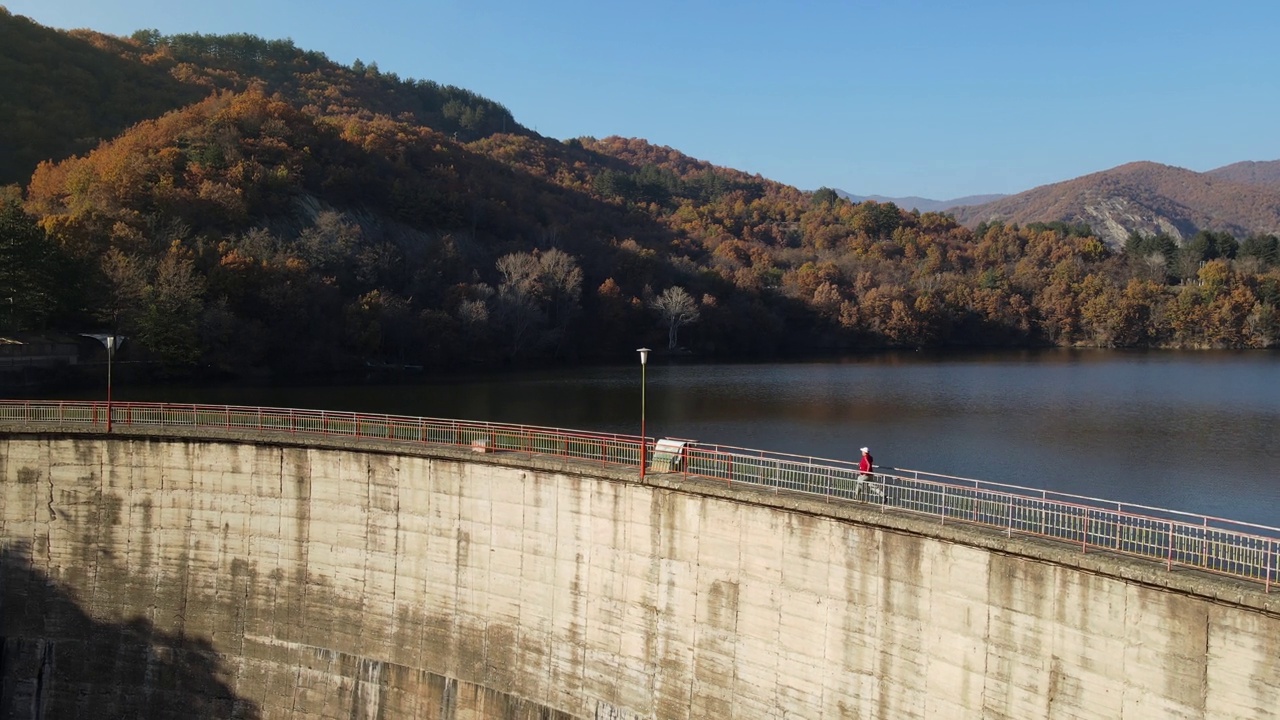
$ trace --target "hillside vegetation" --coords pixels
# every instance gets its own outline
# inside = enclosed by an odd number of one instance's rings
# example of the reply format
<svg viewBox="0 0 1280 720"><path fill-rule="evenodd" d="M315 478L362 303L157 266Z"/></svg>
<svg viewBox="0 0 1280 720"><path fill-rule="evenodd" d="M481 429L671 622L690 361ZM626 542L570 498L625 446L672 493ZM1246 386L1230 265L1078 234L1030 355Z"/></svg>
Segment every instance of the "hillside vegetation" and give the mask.
<svg viewBox="0 0 1280 720"><path fill-rule="evenodd" d="M1275 236L1204 232L1178 243L1165 234L1134 234L1113 248L1080 223L984 222L968 228L949 215L903 211L892 203L850 202L828 188L808 193L631 138L551 140L523 128L500 104L461 89L382 73L373 65L340 66L290 43L243 36L164 36L145 30L129 38L53 31L0 12L1 56L15 78L44 72L40 105L22 106L22 95L4 94L18 116L65 115L64 130L7 128L6 146L31 148L40 158L10 157L7 171L26 176L0 198L0 299L0 332L118 332L131 338L125 351L167 373L268 373L291 377L388 365L432 368L627 359L640 345L735 357L890 348L1059 345L1217 347L1273 347L1280 336L1280 260ZM129 107L147 118L89 109L75 81ZM35 50L42 45L59 48L56 63Z"/></svg>

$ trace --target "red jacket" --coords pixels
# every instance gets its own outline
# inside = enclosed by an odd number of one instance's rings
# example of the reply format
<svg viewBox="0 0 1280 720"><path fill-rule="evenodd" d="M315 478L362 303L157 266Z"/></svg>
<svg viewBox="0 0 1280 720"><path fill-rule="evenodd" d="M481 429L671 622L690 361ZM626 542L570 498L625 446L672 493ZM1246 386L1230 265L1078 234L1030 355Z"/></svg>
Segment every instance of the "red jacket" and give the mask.
<svg viewBox="0 0 1280 720"><path fill-rule="evenodd" d="M870 453L864 453L862 456L859 467L859 471L865 473L870 473L873 465L873 459Z"/></svg>

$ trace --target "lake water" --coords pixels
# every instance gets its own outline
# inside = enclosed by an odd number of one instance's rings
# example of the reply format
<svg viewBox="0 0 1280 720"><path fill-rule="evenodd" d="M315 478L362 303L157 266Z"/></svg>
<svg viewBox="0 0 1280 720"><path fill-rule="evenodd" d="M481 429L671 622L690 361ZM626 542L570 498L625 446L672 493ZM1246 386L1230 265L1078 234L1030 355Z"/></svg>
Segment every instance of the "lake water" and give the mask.
<svg viewBox="0 0 1280 720"><path fill-rule="evenodd" d="M835 459L857 460L859 446L869 445L878 464L1012 484L1280 526L1280 354L1268 352L1135 352L1051 350L935 356L907 353L791 363L747 364L680 364L651 359L645 374L647 430L651 437L682 437L704 442ZM115 388L116 399L329 409L515 423L640 435L641 371L637 357L635 365L548 370L457 377L413 384L311 387Z"/></svg>

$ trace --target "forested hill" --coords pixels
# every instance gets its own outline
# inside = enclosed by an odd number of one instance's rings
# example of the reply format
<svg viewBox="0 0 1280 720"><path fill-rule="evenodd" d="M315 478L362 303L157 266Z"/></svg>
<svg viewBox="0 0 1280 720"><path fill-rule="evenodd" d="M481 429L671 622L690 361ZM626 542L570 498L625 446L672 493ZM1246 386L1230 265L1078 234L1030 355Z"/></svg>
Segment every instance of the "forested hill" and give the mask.
<svg viewBox="0 0 1280 720"><path fill-rule="evenodd" d="M0 8L0 134L0 184L26 183L39 161L64 158L93 149L100 141L114 137L135 123L201 99L208 94L207 89L177 80L166 68L138 62L137 48L127 41L84 31L65 33L43 27Z"/></svg>
<svg viewBox="0 0 1280 720"><path fill-rule="evenodd" d="M0 298L0 334L111 331L126 335L126 356L165 373L333 373L384 365L434 367L633 359L640 346L736 357L903 347L1074 345L1216 347L1271 347L1280 339L1278 239L1202 233L1179 245L1160 235L1135 236L1122 253L1079 224L983 224L966 229L948 215L904 211L891 203L849 202L828 188L808 193L631 138L549 140L520 126L500 104L464 90L382 73L373 63L346 68L288 43L245 36L164 36L145 30L129 38L54 31L0 12L5 82L25 82L30 92L3 92L11 116L28 119L5 129L4 146L33 153L9 159L8 171L26 175L0 198Z"/></svg>
<svg viewBox="0 0 1280 720"><path fill-rule="evenodd" d="M287 40L265 40L249 35L211 36L196 34L166 36L142 29L126 39L85 30L63 32L46 28L0 7L0 109L6 122L0 125L0 148L13 148L12 156L0 155L0 184L25 181L40 160L60 159L92 149L99 142L116 136L132 124L190 104L217 90L241 92L251 88L319 115L367 118L380 115L427 126L462 140L473 140L496 132L525 133L504 106L466 90L425 80L401 79L393 73L381 73L375 65L338 66L321 53L300 50Z"/></svg>

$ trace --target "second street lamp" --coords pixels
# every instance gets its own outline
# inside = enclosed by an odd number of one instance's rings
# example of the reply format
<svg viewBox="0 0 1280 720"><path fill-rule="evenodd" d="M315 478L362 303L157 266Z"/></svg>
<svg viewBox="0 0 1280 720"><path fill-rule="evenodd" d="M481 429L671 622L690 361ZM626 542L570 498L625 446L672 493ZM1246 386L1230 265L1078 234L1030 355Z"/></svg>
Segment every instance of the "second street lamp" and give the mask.
<svg viewBox="0 0 1280 720"><path fill-rule="evenodd" d="M640 464L639 478L643 481L647 462L647 437L645 423L645 408L646 374L647 358L650 351L648 348L641 348L636 351L639 352L642 371L641 396L641 437L639 454Z"/></svg>
<svg viewBox="0 0 1280 720"><path fill-rule="evenodd" d="M115 350L122 344L125 338L119 335L92 334L82 333L82 335L96 339L103 344L106 349L108 358L107 369L106 426L107 432L111 432L112 428L112 361Z"/></svg>

